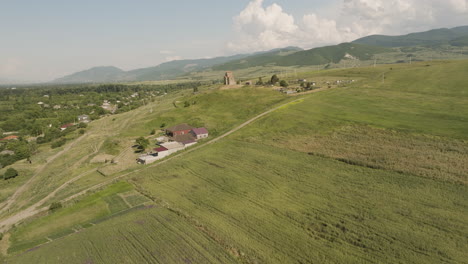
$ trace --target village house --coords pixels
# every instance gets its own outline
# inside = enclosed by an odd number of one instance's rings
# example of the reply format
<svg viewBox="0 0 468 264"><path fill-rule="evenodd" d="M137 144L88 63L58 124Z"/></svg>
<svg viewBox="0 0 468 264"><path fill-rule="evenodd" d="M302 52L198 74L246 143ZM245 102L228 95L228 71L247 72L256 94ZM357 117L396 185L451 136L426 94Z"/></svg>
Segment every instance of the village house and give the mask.
<svg viewBox="0 0 468 264"><path fill-rule="evenodd" d="M159 147L154 149L158 154L159 159L161 159L169 155L169 150L167 148L160 146Z"/></svg>
<svg viewBox="0 0 468 264"><path fill-rule="evenodd" d="M177 125L166 129L166 134L171 137L175 137L176 136L189 134L193 127L189 126L189 125L185 123L183 124Z"/></svg>
<svg viewBox="0 0 468 264"><path fill-rule="evenodd" d="M89 116L87 115L82 115L78 116L78 122L85 123L89 123L91 121Z"/></svg>
<svg viewBox="0 0 468 264"><path fill-rule="evenodd" d="M60 127L60 130L63 131L70 127L74 126L74 124L70 123L69 124L65 124Z"/></svg>
<svg viewBox="0 0 468 264"><path fill-rule="evenodd" d="M206 128L202 127L203 128L193 128L190 132L196 139L197 140L201 139L206 138L209 136L208 130Z"/></svg>
<svg viewBox="0 0 468 264"><path fill-rule="evenodd" d="M184 124L177 125L166 129L166 136L162 136L155 138L159 146L153 149L153 152L141 156L136 160L140 164L150 164L156 161L164 158L172 154L189 147L194 145L198 143L197 140L207 138L209 134L207 128L194 128L189 125L184 123Z"/></svg>
<svg viewBox="0 0 468 264"><path fill-rule="evenodd" d="M4 138L0 139L0 141L5 141L14 140L18 140L19 138L19 137L15 135L11 135L9 136L8 136Z"/></svg>
<svg viewBox="0 0 468 264"><path fill-rule="evenodd" d="M53 108L54 109L56 110L61 109L61 106L59 105L54 105Z"/></svg>

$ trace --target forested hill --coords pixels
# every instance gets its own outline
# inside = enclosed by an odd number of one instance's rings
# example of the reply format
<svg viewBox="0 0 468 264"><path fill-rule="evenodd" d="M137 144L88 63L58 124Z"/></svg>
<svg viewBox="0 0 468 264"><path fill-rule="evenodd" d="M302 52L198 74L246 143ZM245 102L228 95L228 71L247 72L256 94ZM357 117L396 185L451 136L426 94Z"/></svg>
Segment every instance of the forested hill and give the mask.
<svg viewBox="0 0 468 264"><path fill-rule="evenodd" d="M249 57L239 60L233 61L213 67L214 70L237 70L251 67L272 65L283 66L299 66L318 65L330 63L337 63L346 57L359 59L362 60L368 60L375 54L389 52L389 49L381 47L376 47L365 45L349 43L342 43L342 44L300 51L282 51L272 54L263 54Z"/></svg>
<svg viewBox="0 0 468 264"><path fill-rule="evenodd" d="M457 39L464 37L468 37L468 25L459 27L448 29L447 28L435 29L423 32L407 34L407 35L396 36L376 35L368 36L354 41L353 43L371 45L375 46L390 47L405 47L409 46L430 45L437 45L460 44L460 42L456 42Z"/></svg>

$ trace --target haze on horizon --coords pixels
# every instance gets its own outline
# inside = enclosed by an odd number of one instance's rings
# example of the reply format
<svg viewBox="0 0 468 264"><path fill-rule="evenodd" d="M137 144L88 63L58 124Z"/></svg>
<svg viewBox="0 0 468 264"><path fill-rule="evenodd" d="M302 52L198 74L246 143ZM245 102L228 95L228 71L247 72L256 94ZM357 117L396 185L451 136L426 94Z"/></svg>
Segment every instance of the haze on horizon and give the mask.
<svg viewBox="0 0 468 264"><path fill-rule="evenodd" d="M163 62L173 60L212 57L252 52L290 46L309 48L349 41L372 34L384 34L395 35L438 28L468 25L468 0L335 0L331 1L309 0L246 0L220 2L215 0L195 1L150 1L146 0L130 1L126 0L72 1L46 0L42 1L19 0L2 2L0 13L0 32L2 43L0 47L0 82L40 82L47 81L96 66L112 65L127 70L158 65Z"/></svg>

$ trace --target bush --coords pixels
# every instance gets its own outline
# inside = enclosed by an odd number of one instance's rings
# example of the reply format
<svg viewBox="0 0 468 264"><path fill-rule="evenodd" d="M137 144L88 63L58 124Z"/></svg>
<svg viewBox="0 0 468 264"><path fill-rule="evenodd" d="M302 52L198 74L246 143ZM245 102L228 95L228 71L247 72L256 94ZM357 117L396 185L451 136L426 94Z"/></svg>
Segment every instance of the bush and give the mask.
<svg viewBox="0 0 468 264"><path fill-rule="evenodd" d="M283 87L288 87L289 85L285 80L281 80L280 82L280 86Z"/></svg>
<svg viewBox="0 0 468 264"><path fill-rule="evenodd" d="M155 135L156 131L155 129L152 129L150 133L150 135Z"/></svg>
<svg viewBox="0 0 468 264"><path fill-rule="evenodd" d="M53 211L52 212L57 210L63 207L61 203L59 202L54 202L50 205L49 210L49 211Z"/></svg>
<svg viewBox="0 0 468 264"><path fill-rule="evenodd" d="M54 149L62 146L66 143L66 139L64 138L62 138L56 141L51 144L51 148Z"/></svg>
<svg viewBox="0 0 468 264"><path fill-rule="evenodd" d="M4 179L7 180L11 178L14 178L18 176L18 172L14 169L13 168L9 168L4 174Z"/></svg>
<svg viewBox="0 0 468 264"><path fill-rule="evenodd" d="M80 136L81 135L85 134L85 130L84 129L80 129L79 132Z"/></svg>
<svg viewBox="0 0 468 264"><path fill-rule="evenodd" d="M79 123L78 128L87 128L88 125L85 123Z"/></svg>

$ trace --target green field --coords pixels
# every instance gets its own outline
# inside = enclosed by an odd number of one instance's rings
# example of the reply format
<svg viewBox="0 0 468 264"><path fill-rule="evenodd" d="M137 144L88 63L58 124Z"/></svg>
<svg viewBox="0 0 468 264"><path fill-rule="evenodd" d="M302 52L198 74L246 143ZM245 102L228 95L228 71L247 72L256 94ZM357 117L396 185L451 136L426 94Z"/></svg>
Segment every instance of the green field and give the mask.
<svg viewBox="0 0 468 264"><path fill-rule="evenodd" d="M105 227L99 225L90 227L85 231L73 234L61 240L57 243L51 243L37 247L20 254L7 263L145 263L235 263L234 258L228 254L208 237L189 224L177 218L178 217L165 209L154 207L144 207L105 222ZM105 244L97 244L93 241L106 240ZM63 247L67 244L71 247Z"/></svg>
<svg viewBox="0 0 468 264"><path fill-rule="evenodd" d="M148 201L143 195L131 193L132 197L132 203L127 203L121 195L133 191L133 186L124 182L120 182L109 187L65 208L55 211L57 212L50 213L46 216L31 220L22 224L14 229L13 235L10 239L10 244L9 253L21 251L46 242L49 240L54 240L65 236L75 232L83 228L87 224L101 221L113 215L143 204Z"/></svg>
<svg viewBox="0 0 468 264"><path fill-rule="evenodd" d="M56 232L66 235L71 222L60 230L53 227L59 223L67 223L68 217L90 215L85 206L79 206L100 193L93 194L51 215L35 219L18 227L11 232L9 263L27 263L34 260L38 263L145 263L398 263L465 263L468 258L468 117L468 61L440 61L364 68L297 73L302 78L324 80L356 79L354 83L303 96L301 100L281 108L222 140L155 167L148 167L129 175L125 180L134 186L122 183L127 194L101 196L93 206L102 204L107 216L151 199L156 207L132 211L109 218L105 217L79 232L26 251ZM127 113L108 123L121 122L120 118L133 117L130 125L115 133L112 137L126 137L148 133L151 128L183 122L206 125L216 136L281 102L298 98L289 98L265 88L244 88L236 90L216 91L208 90L196 95L186 93L178 97L156 102L161 108L149 113L150 105L138 110L139 115ZM64 190L70 194L96 181L87 177L78 187ZM190 107L182 107L185 101L193 102Z"/></svg>

